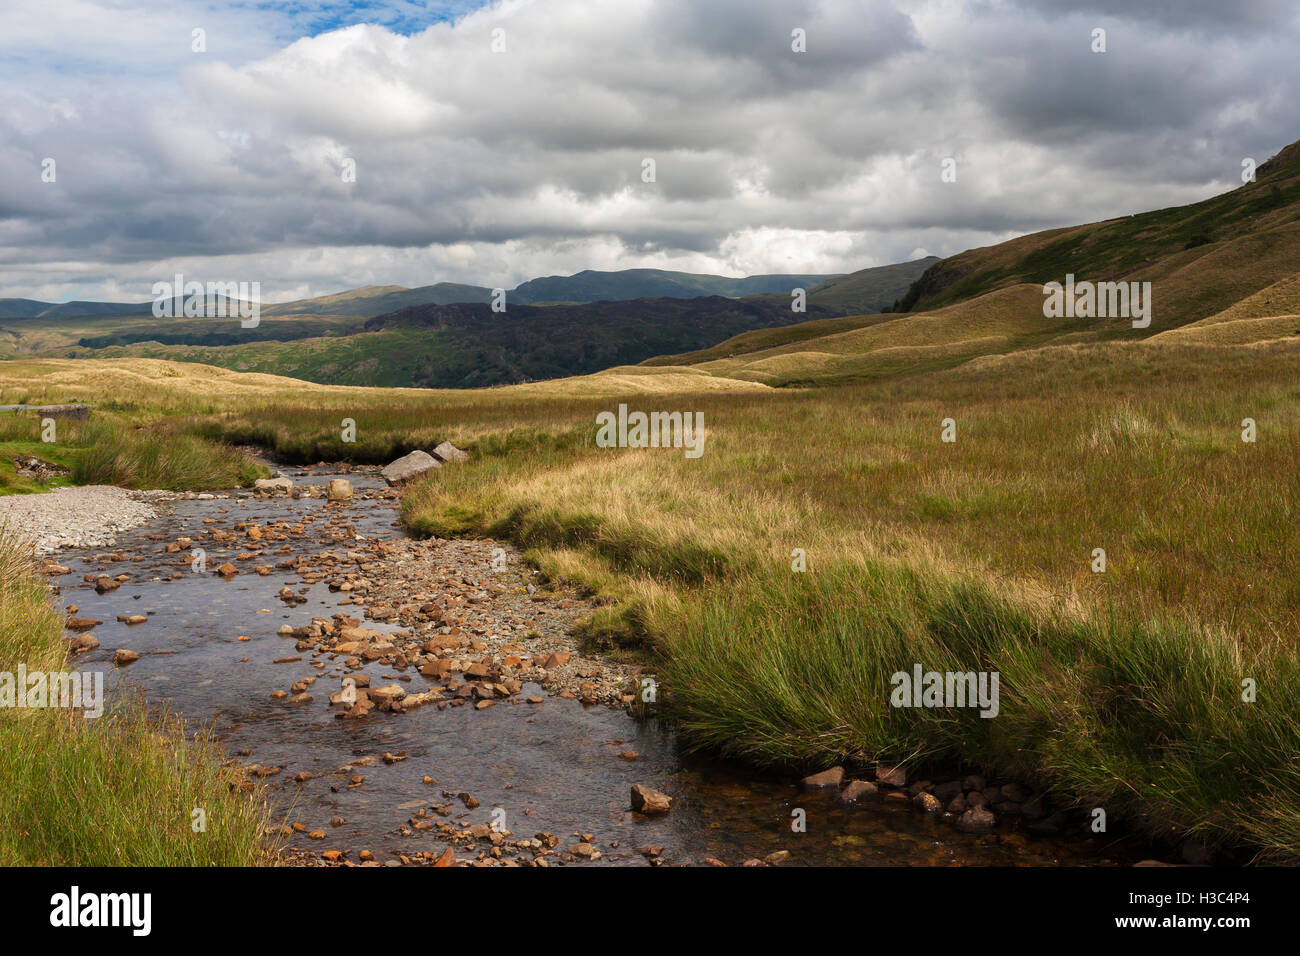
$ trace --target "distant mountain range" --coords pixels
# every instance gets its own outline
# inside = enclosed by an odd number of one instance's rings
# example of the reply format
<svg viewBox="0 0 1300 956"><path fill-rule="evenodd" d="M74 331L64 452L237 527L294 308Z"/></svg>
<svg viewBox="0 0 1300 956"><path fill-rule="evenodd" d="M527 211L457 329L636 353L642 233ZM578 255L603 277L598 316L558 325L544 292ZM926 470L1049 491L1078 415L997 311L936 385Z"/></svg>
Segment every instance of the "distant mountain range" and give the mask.
<svg viewBox="0 0 1300 956"><path fill-rule="evenodd" d="M62 357L151 356L288 375L318 382L357 385L464 387L493 385L581 374L664 355L705 349L736 335L844 313L870 314L889 309L936 259L930 258L837 276L801 274L730 277L641 269L537 278L506 293L506 312L493 312L490 288L444 283L412 289L396 286L368 286L332 295L263 307L258 327L245 329L235 319L154 318L151 304L75 303L56 305L25 300L0 300L0 356L41 355ZM805 311L795 312L791 294L798 287L807 291Z"/></svg>
<svg viewBox="0 0 1300 956"><path fill-rule="evenodd" d="M660 297L686 298L710 295L733 297L778 292L789 294L794 287L809 289L834 276L811 274L763 275L738 278L650 269L631 269L612 272L584 271L571 276L551 276L529 280L506 292L507 304L578 303ZM488 303L492 300L493 288L445 282L414 288L399 286L367 286L331 295L262 306L263 316L315 315L340 315L367 318L401 309L430 304ZM66 303L50 303L27 299L0 299L0 319L152 314L153 303L114 303L77 301Z"/></svg>

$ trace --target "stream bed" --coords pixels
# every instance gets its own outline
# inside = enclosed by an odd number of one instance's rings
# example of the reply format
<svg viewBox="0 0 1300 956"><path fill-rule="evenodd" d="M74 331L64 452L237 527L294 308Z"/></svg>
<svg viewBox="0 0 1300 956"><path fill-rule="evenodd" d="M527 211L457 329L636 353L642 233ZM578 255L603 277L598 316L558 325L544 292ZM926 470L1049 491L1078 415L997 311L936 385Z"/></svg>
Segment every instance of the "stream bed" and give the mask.
<svg viewBox="0 0 1300 956"><path fill-rule="evenodd" d="M327 700L344 671L313 660L276 632L284 624L295 628L355 607L323 582L307 584L291 569L231 576L189 573L187 552L165 551L167 542L237 526L309 519L323 509L344 509L348 540L330 540L339 525L311 525L307 535L276 551L350 547L402 538L392 497L373 497L384 485L375 475L287 469L299 487L346 477L360 493L342 506L318 497L257 497L241 491L209 499L177 498L164 502L155 521L119 536L113 549L69 550L56 555L72 572L55 580L60 606L76 603L78 616L103 621L94 628L100 648L74 658L80 670L104 670L110 698L137 685L151 702L166 703L192 728L210 725L225 751L247 765L283 768L267 777L275 822L300 822L287 844L305 860L335 849L355 863L364 849L381 865L439 855L449 845L440 832L409 825L423 813L462 827L499 822L519 841L543 832L559 838L548 863L647 865L646 846L662 847L655 864L701 864L710 859L733 865L778 854L785 865L1129 865L1143 856L1111 841L1040 837L1001 824L991 833L973 835L905 803L874 799L846 805L835 794L801 790L797 779L763 775L716 760L682 754L670 729L609 706L551 696L539 685L526 683L518 697L487 708L426 706L408 713L374 713L342 721ZM672 812L647 818L629 810L629 790L638 783L673 796ZM271 693L309 674L319 678L312 701L295 705ZM455 846L459 862L492 861L490 842ZM379 661L351 673L370 673L374 683L411 679ZM115 590L99 594L84 574L131 575ZM204 545L209 568L239 558L238 550ZM581 839L586 834L598 858L578 858L564 851ZM118 647L137 652L140 658L126 667L113 667ZM806 813L806 833L791 830L796 809ZM289 585L304 601L288 604L278 595ZM142 625L119 622L118 615L146 615ZM405 756L385 764L383 753Z"/></svg>

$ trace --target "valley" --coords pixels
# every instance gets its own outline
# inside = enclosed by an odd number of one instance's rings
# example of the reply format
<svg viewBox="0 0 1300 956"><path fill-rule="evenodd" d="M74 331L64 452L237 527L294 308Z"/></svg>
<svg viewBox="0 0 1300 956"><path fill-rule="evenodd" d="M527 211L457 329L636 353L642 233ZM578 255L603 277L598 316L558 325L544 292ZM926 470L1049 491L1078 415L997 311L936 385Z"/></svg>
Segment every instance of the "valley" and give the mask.
<svg viewBox="0 0 1300 956"><path fill-rule="evenodd" d="M1033 850L1042 794L1072 840L1099 808L1141 857L1222 863L1293 863L1300 855L1300 785L1296 780L1300 517L1300 356L1295 239L1300 229L1300 153L1293 145L1259 168L1259 181L1197 205L1027 236L925 265L891 311L845 315L830 309L794 323L776 298L687 297L515 308L496 320L485 303L422 304L371 317L320 316L313 336L276 341L277 316L264 319L257 344L56 346L0 362L0 404L92 403L89 422L60 422L58 441L43 444L33 415L5 415L4 447L67 467L70 482L232 496L219 510L279 507L238 490L274 469L359 469L450 442L470 457L429 471L394 493L370 490L360 500L395 509L366 534L421 555L507 542L521 581L573 602L563 637L593 669L653 675L671 744L564 704L595 741L634 740L655 756L646 779L686 795L664 858L783 861L785 816L805 800L797 781L834 778L832 796L869 782L878 802L850 822L834 802L835 827L865 841L791 849L814 863L872 854L873 828L885 818L891 833L924 831L908 850L953 863ZM488 826L491 807L451 803L464 785L511 804L500 777L453 784L430 772L452 795L397 821L395 793L418 790L409 768L396 791L383 790L384 825L443 835L463 861L495 866ZM1151 282L1149 327L1122 315L1047 314L1045 296L1071 275L1083 283ZM587 769L609 787L606 823L564 818L577 836L560 861L644 862L626 849L625 770ZM1000 696L981 709L890 705L892 674L964 674ZM694 416L700 454L604 435L625 409ZM692 836L716 794L697 760L723 760L726 797L766 821L714 818L719 832L747 831L726 848ZM296 752L259 753L257 733L229 716L220 738L251 751L232 773L304 763ZM1004 810L966 860L950 840L987 805ZM202 534L187 524L129 540L141 557L168 538ZM236 693L239 714L270 714L262 684ZM248 623L246 637L272 655L276 631ZM252 782L249 800L280 800L273 776ZM245 521L222 546L255 558ZM173 676L166 653L124 672ZM470 649L532 660L524 634L517 645ZM370 828L349 836L349 852L383 844ZM29 335L72 335L55 320L36 319ZM338 507L327 521L334 535L358 533ZM48 646L60 648L64 617L50 609ZM357 856L327 858L285 835L316 862L364 862ZM455 815L459 829L438 827L434 805ZM322 657L316 670L340 678L337 659ZM14 477L10 491L35 491L35 479ZM394 752L383 735L360 749ZM896 803L912 823L880 817ZM538 706L496 702L487 714ZM405 387L441 381L482 388Z"/></svg>

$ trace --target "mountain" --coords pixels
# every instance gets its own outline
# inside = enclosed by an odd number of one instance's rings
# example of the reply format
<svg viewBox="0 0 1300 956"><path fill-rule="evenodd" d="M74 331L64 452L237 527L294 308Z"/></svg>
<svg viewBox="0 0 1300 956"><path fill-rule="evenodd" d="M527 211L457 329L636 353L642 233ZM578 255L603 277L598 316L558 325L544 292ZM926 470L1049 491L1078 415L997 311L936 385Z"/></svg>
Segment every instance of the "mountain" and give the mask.
<svg viewBox="0 0 1300 956"><path fill-rule="evenodd" d="M559 306L508 305L506 312L494 313L488 305L471 303L420 306L373 318L364 323L365 334L417 334L408 346L422 354L410 371L411 384L432 387L473 387L570 376L638 362L662 353L710 346L742 331L783 325L804 315L792 312L788 300L779 303L700 295L692 298L668 297ZM825 314L815 306L809 314Z"/></svg>
<svg viewBox="0 0 1300 956"><path fill-rule="evenodd" d="M258 327L244 329L239 322L193 318L155 319L150 304L111 307L128 313L50 317L48 303L17 302L11 311L33 315L33 320L0 325L0 354L63 357L141 356L198 362L234 369L296 376L315 382L354 385L472 387L572 376L677 353L696 353L743 333L757 334L812 319L829 320L848 308L867 313L884 309L930 264L926 259L830 277L805 274L735 278L644 269L533 279L506 293L506 312L492 312L489 288L443 283L411 289L396 285L362 287L341 293L264 307ZM791 290L807 289L806 312L792 312ZM648 289L664 294L627 298Z"/></svg>
<svg viewBox="0 0 1300 956"><path fill-rule="evenodd" d="M483 287L444 282L415 288L396 286L367 286L331 295L266 306L261 310L263 316L318 315L343 315L367 318L404 308L428 304L449 304L459 302L490 302L492 289Z"/></svg>
<svg viewBox="0 0 1300 956"><path fill-rule="evenodd" d="M644 365L688 365L716 375L777 385L825 384L918 373L1050 346L1073 348L1114 341L1148 344L1151 348L1260 345L1300 336L1300 145L1290 145L1256 170L1256 181L1204 201L1086 225L1043 231L931 263L899 303L900 313L823 318L777 328L751 330L703 350L648 359ZM1131 317L1046 316L1044 283L1063 282L1068 272L1079 282L1150 282L1151 325L1135 329Z"/></svg>
<svg viewBox="0 0 1300 956"><path fill-rule="evenodd" d="M869 268L827 280L809 290L809 301L843 315L857 315L891 311L894 305L907 293L914 282L931 266L941 261L937 256L929 256L920 259L879 267Z"/></svg>
<svg viewBox="0 0 1300 956"><path fill-rule="evenodd" d="M913 285L898 307L903 311L923 311L967 300L1021 283L1061 282L1067 273L1092 281L1152 281L1157 319L1147 334L1197 321L1225 309L1245 293L1254 292L1295 272L1300 262L1300 145L1297 141L1257 168L1255 181L1192 205L1162 209L1095 223L1035 233L992 246L970 250L932 264Z"/></svg>
<svg viewBox="0 0 1300 956"><path fill-rule="evenodd" d="M529 280L506 292L508 304L569 303L625 300L652 297L689 297L715 295L733 297L776 292L787 294L795 287L810 288L831 277L824 275L764 275L736 278L648 269L633 269L610 272L583 271L572 276L553 276ZM261 315L271 317L306 316L344 316L368 318L409 307L467 302L490 303L493 288L455 283L443 282L415 288L394 285L361 287L334 294L262 306ZM38 318L152 314L153 302L135 303L72 302L59 304L17 298L0 300L0 318Z"/></svg>
<svg viewBox="0 0 1300 956"><path fill-rule="evenodd" d="M523 283L507 294L507 302L530 303L556 302L577 303L647 298L713 296L739 297L767 293L784 293L788 297L794 288L809 289L830 277L823 275L795 274L760 275L738 278L650 269L629 269L614 272L584 271L567 277L555 276L533 279Z"/></svg>
<svg viewBox="0 0 1300 956"><path fill-rule="evenodd" d="M152 311L152 302L136 304L74 301L66 303L51 303L19 298L2 298L0 302L0 318L40 318L99 315L126 315L148 313Z"/></svg>

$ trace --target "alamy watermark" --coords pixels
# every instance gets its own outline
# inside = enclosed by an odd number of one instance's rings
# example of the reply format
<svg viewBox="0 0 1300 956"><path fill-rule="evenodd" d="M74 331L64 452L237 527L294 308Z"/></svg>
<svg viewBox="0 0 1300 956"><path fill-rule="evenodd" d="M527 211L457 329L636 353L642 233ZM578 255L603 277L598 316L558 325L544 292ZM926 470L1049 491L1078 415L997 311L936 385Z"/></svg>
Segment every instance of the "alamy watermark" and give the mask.
<svg viewBox="0 0 1300 956"><path fill-rule="evenodd" d="M1074 274L1066 274L1064 285L1054 280L1043 285L1044 302L1043 315L1050 318L1091 318L1120 317L1132 319L1132 327L1142 329L1150 326L1152 317L1151 282L1076 282Z"/></svg>
<svg viewBox="0 0 1300 956"><path fill-rule="evenodd" d="M702 456L704 448L703 412L628 412L627 404L619 404L617 414L605 410L597 414L596 423L600 426L596 438L596 445L601 448L685 448L685 458L695 459Z"/></svg>
<svg viewBox="0 0 1300 956"><path fill-rule="evenodd" d="M68 893L56 893L50 899L50 925L59 928L94 927L129 927L135 937L149 936L151 929L152 893L82 893L77 885L73 885Z"/></svg>
<svg viewBox="0 0 1300 956"><path fill-rule="evenodd" d="M241 328L256 328L260 321L260 281L222 282L210 282L206 284L192 280L187 282L182 274L177 273L172 282L160 281L153 284L152 291L154 298L152 311L155 318L193 317L198 318L241 318Z"/></svg>
<svg viewBox="0 0 1300 956"><path fill-rule="evenodd" d="M947 672L925 671L918 662L911 673L903 671L895 672L891 677L890 704L895 707L921 707L932 708L979 707L981 718L993 718L999 714L1000 672Z"/></svg>
<svg viewBox="0 0 1300 956"><path fill-rule="evenodd" d="M104 696L103 692L104 676L103 671L85 672L81 671L61 672L28 671L25 664L20 664L16 672L0 671L0 708L23 709L61 708L68 709L82 709L86 719L102 716Z"/></svg>

